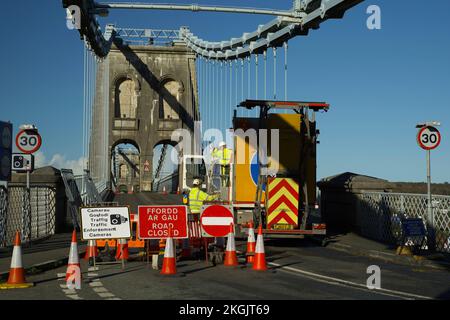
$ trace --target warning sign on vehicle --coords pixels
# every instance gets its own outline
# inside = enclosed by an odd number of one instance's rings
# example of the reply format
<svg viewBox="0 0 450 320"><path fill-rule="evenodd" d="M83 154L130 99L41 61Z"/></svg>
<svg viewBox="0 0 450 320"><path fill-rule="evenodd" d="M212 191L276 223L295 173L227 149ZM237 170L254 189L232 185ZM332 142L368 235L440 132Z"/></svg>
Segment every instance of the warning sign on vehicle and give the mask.
<svg viewBox="0 0 450 320"><path fill-rule="evenodd" d="M129 211L129 207L91 207L89 208L81 208L81 219L82 239L85 240L110 239L124 239L131 238L131 228Z"/></svg>
<svg viewBox="0 0 450 320"><path fill-rule="evenodd" d="M139 239L155 239L168 238L170 228L172 231L171 238L180 239L187 238L187 206L138 206L139 218Z"/></svg>

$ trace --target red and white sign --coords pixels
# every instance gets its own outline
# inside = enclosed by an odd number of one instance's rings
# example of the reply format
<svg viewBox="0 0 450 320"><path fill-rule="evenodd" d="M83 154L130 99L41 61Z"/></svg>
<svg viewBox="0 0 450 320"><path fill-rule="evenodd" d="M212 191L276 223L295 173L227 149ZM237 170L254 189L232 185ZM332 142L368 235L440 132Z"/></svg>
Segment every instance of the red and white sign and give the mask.
<svg viewBox="0 0 450 320"><path fill-rule="evenodd" d="M418 133L417 138L418 143L421 148L427 150L431 150L436 148L440 145L441 137L440 133L435 127L431 126L426 126L422 128L421 128Z"/></svg>
<svg viewBox="0 0 450 320"><path fill-rule="evenodd" d="M223 237L227 236L230 230L230 224L234 224L234 219L233 210L231 206L219 205L207 205L202 207L200 222L202 228L204 232L204 236L215 237Z"/></svg>
<svg viewBox="0 0 450 320"><path fill-rule="evenodd" d="M139 239L157 239L168 238L169 234L169 229L171 229L172 234L172 238L179 239L188 238L187 229L187 206L164 206L138 206L138 217L139 221L138 225L139 231Z"/></svg>
<svg viewBox="0 0 450 320"><path fill-rule="evenodd" d="M146 160L144 164L144 172L149 172L150 170L150 164L148 160Z"/></svg>
<svg viewBox="0 0 450 320"><path fill-rule="evenodd" d="M36 130L22 130L17 134L16 139L16 145L18 149L22 152L27 154L31 154L39 150L40 147L42 142L41 136L39 134Z"/></svg>

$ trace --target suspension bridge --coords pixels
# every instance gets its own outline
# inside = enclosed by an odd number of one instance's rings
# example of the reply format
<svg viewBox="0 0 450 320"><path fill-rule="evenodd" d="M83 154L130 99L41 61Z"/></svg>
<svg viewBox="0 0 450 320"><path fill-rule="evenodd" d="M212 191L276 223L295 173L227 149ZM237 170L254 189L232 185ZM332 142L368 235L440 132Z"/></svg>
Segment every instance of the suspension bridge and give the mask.
<svg viewBox="0 0 450 320"><path fill-rule="evenodd" d="M68 21L78 21L77 28L85 47L84 61L85 77L84 125L83 152L88 162L87 167L99 188L111 187L111 182L117 182L119 156L124 158L123 154L117 153L116 145L126 143L132 144L140 156L135 162L127 161L129 174L140 179L138 186L127 185L128 189L148 191L163 187L160 181L176 181L170 178L179 173L179 168L171 168L172 172L165 172L166 176L160 176L175 145L167 133L171 130L187 127L190 131L194 131L194 122L202 120L202 133L212 128L220 130L225 138L227 129L232 126L233 108L246 99L256 99L289 100L288 86L289 76L289 41L297 37L307 36L330 19L342 19L346 11L359 4L362 0L296 0L285 10L197 5L173 5L134 3L98 3L94 1L63 0L63 6L68 10ZM271 21L259 25L238 37L217 41L208 41L190 31L189 27L181 26L178 30L144 29L108 24L102 29L96 17L106 17L111 10L180 10L196 12L223 12L232 15L252 14ZM140 135L145 127L159 128L150 134L150 138ZM248 117L257 117L256 110L247 109L241 112ZM144 104L152 106L150 118L143 112ZM118 63L131 62L132 67L119 70ZM173 66L173 62L181 58L186 60L185 65ZM179 182L166 186L173 191L179 186ZM156 95L146 92L147 84ZM152 68L148 68L150 59ZM107 116L114 112L114 117ZM175 76L181 74L181 79Z"/></svg>

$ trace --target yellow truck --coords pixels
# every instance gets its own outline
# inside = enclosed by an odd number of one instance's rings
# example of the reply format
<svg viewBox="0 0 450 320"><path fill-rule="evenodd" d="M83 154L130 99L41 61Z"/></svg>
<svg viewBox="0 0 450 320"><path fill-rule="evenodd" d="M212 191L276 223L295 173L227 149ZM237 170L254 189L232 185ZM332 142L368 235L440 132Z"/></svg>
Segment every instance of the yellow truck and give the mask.
<svg viewBox="0 0 450 320"><path fill-rule="evenodd" d="M237 237L243 237L251 221L257 227L262 222L265 237L293 237L302 238L306 235L326 236L326 226L321 222L318 204L316 198L316 145L319 132L316 128L315 113L321 111L327 112L329 105L323 102L304 102L253 100L247 100L240 103L234 114L232 131L233 143L233 154L228 184L214 183L215 175L202 164L200 169L191 165L183 165L184 181L195 173L207 173L204 180L209 191L221 193L220 202L233 207ZM260 111L258 116L239 116L237 112L244 109ZM185 160L191 156L186 156Z"/></svg>

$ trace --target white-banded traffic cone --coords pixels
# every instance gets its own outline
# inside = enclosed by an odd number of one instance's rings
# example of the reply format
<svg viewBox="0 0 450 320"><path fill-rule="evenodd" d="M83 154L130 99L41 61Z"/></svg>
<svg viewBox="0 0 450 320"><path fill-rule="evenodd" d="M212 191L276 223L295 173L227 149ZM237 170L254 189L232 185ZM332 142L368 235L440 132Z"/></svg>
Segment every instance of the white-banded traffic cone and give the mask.
<svg viewBox="0 0 450 320"><path fill-rule="evenodd" d="M235 242L234 235L233 224L230 224L230 230L228 235L226 251L225 253L224 266L228 266L233 267L238 266L238 262L236 252Z"/></svg>
<svg viewBox="0 0 450 320"><path fill-rule="evenodd" d="M72 274L76 272L73 271L71 272L73 266L80 268L80 264L78 251L77 244L77 239L76 230L73 230L69 255L68 263L68 267L66 273L66 282ZM81 277L81 273L80 271L80 275Z"/></svg>
<svg viewBox="0 0 450 320"><path fill-rule="evenodd" d="M163 188L163 195L167 195L166 187L164 185Z"/></svg>
<svg viewBox="0 0 450 320"><path fill-rule="evenodd" d="M89 260L90 258L97 257L99 253L98 250L96 242L96 240L88 240L88 245L86 249L86 254L85 252L84 260Z"/></svg>
<svg viewBox="0 0 450 320"><path fill-rule="evenodd" d="M260 223L258 231L257 244L256 242L255 256L253 265L252 269L254 270L261 271L266 271L267 269L264 246L262 229L262 225Z"/></svg>
<svg viewBox="0 0 450 320"><path fill-rule="evenodd" d="M118 242L116 257L114 257L118 260L128 260L129 256L129 254L128 243L126 239L119 239Z"/></svg>
<svg viewBox="0 0 450 320"><path fill-rule="evenodd" d="M171 231L169 228L169 237L166 239L165 250L164 254L163 263L160 274L165 275L172 275L176 274L176 260L174 252L174 245L173 240L171 236Z"/></svg>
<svg viewBox="0 0 450 320"><path fill-rule="evenodd" d="M16 233L13 251L10 267L9 277L7 283L0 284L0 289L28 288L33 286L33 283L26 283L25 276L25 271L23 267L22 259L20 233L17 231Z"/></svg>
<svg viewBox="0 0 450 320"><path fill-rule="evenodd" d="M256 242L255 238L253 222L250 222L249 230L248 232L247 251L247 262L248 264L252 264L254 262L254 258L255 252Z"/></svg>

